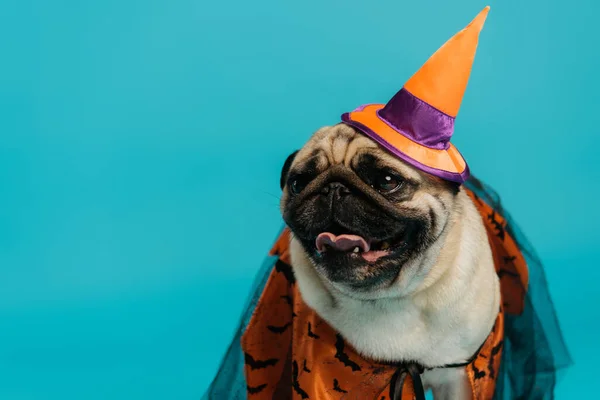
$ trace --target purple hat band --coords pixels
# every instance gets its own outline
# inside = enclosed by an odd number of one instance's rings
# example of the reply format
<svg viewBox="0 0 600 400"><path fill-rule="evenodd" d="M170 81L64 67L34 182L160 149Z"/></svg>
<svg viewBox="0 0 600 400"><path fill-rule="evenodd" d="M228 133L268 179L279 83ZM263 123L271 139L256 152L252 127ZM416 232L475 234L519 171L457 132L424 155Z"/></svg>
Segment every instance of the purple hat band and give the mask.
<svg viewBox="0 0 600 400"><path fill-rule="evenodd" d="M427 147L440 150L447 150L454 128L454 118L442 112L409 93L406 89L402 88L378 113L380 118L397 131L415 142Z"/></svg>

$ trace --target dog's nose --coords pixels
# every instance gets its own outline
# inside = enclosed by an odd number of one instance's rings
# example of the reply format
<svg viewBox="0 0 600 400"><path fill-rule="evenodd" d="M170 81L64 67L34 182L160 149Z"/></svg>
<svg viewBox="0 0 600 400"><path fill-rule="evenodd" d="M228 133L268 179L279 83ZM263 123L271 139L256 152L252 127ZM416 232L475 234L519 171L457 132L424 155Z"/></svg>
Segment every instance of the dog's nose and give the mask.
<svg viewBox="0 0 600 400"><path fill-rule="evenodd" d="M332 182L322 188L321 193L327 195L331 193L340 197L351 193L348 187L343 184L339 182Z"/></svg>

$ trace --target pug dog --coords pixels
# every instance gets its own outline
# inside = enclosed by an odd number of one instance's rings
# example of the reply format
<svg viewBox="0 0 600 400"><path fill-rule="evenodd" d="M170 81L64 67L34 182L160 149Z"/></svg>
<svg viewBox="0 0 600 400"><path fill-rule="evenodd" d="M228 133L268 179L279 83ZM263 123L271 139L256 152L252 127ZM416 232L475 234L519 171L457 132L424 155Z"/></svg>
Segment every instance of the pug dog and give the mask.
<svg viewBox="0 0 600 400"><path fill-rule="evenodd" d="M281 213L292 234L290 249L291 262L303 300L337 331L361 354L372 359L393 362L409 360L431 367L464 362L474 355L491 331L499 310L500 288L483 220L461 185L437 178L408 165L351 126L341 123L319 129L302 148L288 157L281 173ZM435 399L471 399L472 395L464 367L428 369L422 376L424 388L432 390Z"/></svg>

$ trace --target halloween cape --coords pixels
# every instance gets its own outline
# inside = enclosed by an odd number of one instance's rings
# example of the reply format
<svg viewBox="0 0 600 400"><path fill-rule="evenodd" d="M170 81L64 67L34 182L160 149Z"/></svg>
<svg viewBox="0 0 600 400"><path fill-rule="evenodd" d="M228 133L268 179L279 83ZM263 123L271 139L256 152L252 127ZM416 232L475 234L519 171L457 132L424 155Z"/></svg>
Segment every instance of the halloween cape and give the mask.
<svg viewBox="0 0 600 400"><path fill-rule="evenodd" d="M288 233L285 228L258 274L235 336L212 383L204 395L202 400L278 399L341 399L388 400L392 398L398 366L380 363L361 357L326 323L304 304L297 289L287 250ZM476 399L552 399L558 370L569 365L571 360L560 329L549 293L542 265L532 248L506 211L502 208L499 198L493 190L472 176L464 185L479 210L487 230L501 284L502 306L493 330L474 359L465 366ZM415 399L413 378L408 377L403 384L401 400Z"/></svg>

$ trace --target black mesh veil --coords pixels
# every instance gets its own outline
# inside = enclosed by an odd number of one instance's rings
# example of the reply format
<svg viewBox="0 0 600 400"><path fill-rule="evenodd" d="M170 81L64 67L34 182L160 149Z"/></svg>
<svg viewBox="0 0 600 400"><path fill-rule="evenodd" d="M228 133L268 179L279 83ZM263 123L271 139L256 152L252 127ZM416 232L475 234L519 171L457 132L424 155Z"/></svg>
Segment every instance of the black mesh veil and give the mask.
<svg viewBox="0 0 600 400"><path fill-rule="evenodd" d="M490 206L507 221L506 231L515 240L527 263L529 274L529 281L524 310L520 315L505 314L505 334L502 361L495 394L495 399L553 399L558 371L571 365L572 361L564 340L548 287L543 266L533 247L501 204L500 197L493 189L475 177L471 177L464 185Z"/></svg>
<svg viewBox="0 0 600 400"><path fill-rule="evenodd" d="M222 360L219 368L214 379L207 390L203 395L202 400L242 400L247 398L247 387L244 375L244 357L241 345L242 336L252 316L252 314L259 300L270 274L278 259L278 256L268 256L258 271L250 290L250 294L243 309L239 324L233 339Z"/></svg>
<svg viewBox="0 0 600 400"><path fill-rule="evenodd" d="M495 399L499 400L518 399L553 399L558 371L571 365L572 361L565 343L549 291L542 263L531 245L503 207L499 197L493 189L473 176L465 183L465 187L490 206L507 221L506 231L512 236L526 260L529 272L529 283L526 294L524 311L518 315L505 314L505 323L504 342L501 365L496 384ZM267 258L258 271L234 337L211 384L203 396L201 400L242 400L247 398L247 388L244 375L244 357L241 346L241 339L271 272L277 261L276 255Z"/></svg>

